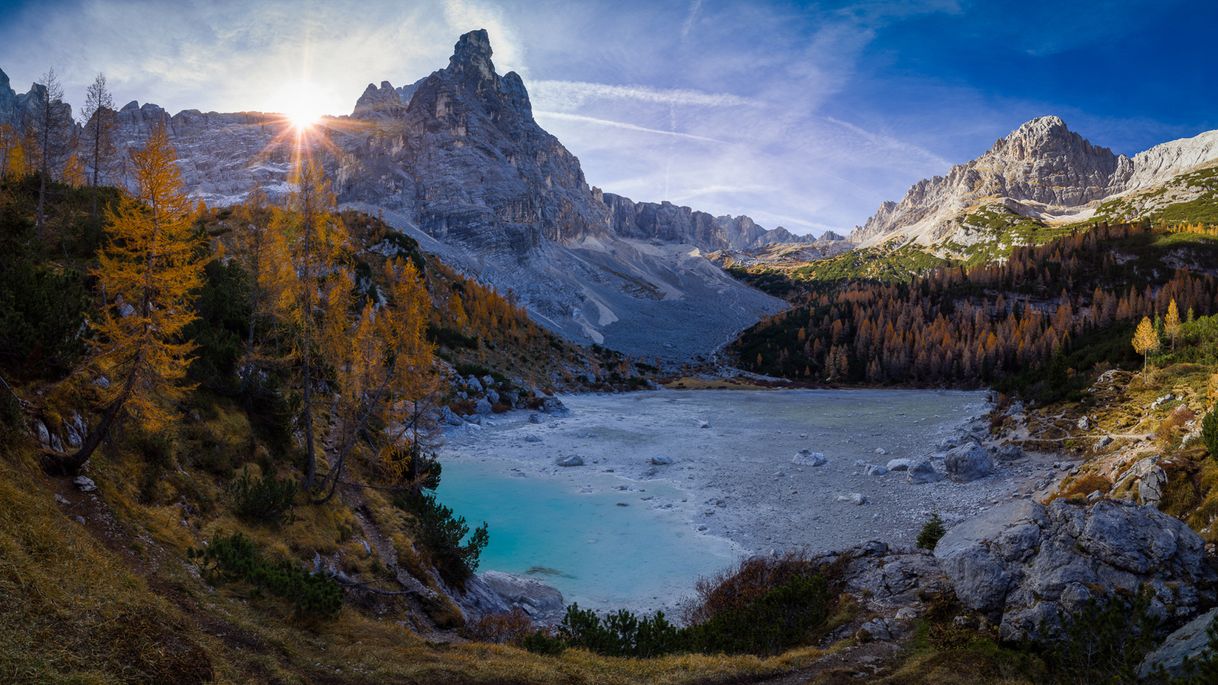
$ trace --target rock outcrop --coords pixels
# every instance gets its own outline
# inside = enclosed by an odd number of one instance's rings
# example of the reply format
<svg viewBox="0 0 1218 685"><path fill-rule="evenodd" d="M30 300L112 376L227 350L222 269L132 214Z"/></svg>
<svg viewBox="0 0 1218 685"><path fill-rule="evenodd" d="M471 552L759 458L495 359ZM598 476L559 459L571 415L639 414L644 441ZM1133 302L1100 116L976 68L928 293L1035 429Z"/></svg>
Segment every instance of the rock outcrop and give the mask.
<svg viewBox="0 0 1218 685"><path fill-rule="evenodd" d="M1042 640L1054 638L1066 616L1078 611L1091 599L1108 599L1119 593L1127 596L1146 589L1152 593L1151 614L1162 623L1180 623L1214 602L1218 573L1206 560L1203 540L1182 522L1152 508L1109 499L1085 507L1059 500L1045 506L1027 500L996 507L949 530L934 550L960 601L969 608L984 613L999 624L1001 637L1008 640Z"/></svg>
<svg viewBox="0 0 1218 685"><path fill-rule="evenodd" d="M950 168L947 174L916 182L900 202L884 202L867 222L852 233L851 240L866 246L894 239L930 246L951 242L967 245L971 239L961 229L961 217L986 205L997 205L1014 214L1042 218L1090 215L1100 201L1158 186L1200 165L1218 161L1218 131L1158 145L1131 158L1094 145L1070 129L1056 116L1043 116L1025 123L976 159Z"/></svg>

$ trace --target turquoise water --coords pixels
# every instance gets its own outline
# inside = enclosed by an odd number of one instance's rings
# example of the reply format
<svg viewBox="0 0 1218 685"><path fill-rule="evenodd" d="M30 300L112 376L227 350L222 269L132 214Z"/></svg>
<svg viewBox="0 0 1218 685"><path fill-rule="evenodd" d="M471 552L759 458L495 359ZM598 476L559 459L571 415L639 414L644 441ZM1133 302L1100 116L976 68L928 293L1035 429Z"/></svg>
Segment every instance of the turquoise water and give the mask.
<svg viewBox="0 0 1218 685"><path fill-rule="evenodd" d="M696 533L672 512L653 509L645 497L680 495L671 488L653 483L643 484L643 491L579 493L560 482L531 478L507 477L489 465L464 460L445 461L439 498L474 525L485 520L489 525L490 543L482 555L480 568L530 576L558 588L567 600L599 608L626 606L671 607L692 592L693 580L731 565L736 556L728 542Z"/></svg>

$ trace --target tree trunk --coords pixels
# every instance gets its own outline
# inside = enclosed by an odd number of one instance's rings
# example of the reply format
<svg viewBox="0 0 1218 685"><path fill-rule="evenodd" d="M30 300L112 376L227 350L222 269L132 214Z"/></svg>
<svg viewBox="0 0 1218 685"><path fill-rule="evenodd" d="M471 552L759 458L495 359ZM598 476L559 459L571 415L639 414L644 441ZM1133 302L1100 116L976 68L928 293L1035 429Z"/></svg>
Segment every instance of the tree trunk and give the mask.
<svg viewBox="0 0 1218 685"><path fill-rule="evenodd" d="M90 431L82 442L81 446L75 453L66 454L49 451L44 451L42 462L43 467L48 473L66 475L74 474L85 464L107 436L126 401L133 391L136 374L134 368L126 379L123 389L117 397L105 408L99 421Z"/></svg>

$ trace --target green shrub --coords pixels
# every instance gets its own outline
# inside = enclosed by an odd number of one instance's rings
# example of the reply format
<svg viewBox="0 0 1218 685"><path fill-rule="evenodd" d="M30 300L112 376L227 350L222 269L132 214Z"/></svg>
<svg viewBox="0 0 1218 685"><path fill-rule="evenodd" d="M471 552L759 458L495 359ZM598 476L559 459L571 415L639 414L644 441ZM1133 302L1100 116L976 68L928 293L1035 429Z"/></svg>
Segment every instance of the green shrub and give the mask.
<svg viewBox="0 0 1218 685"><path fill-rule="evenodd" d="M252 540L239 532L228 536L218 536L206 547L200 550L190 550L187 555L196 560L205 579L214 585L230 582L246 582L257 590L291 601L299 616L311 618L328 618L337 615L341 608L343 596L342 589L334 579L323 575L309 572L299 565L287 560L273 561L264 559Z"/></svg>
<svg viewBox="0 0 1218 685"><path fill-rule="evenodd" d="M741 606L727 608L716 613L706 621L687 628L689 645L693 650L708 653L745 653L763 655L776 654L806 642L812 630L824 624L828 617L831 598L826 579L820 574L795 575L765 592L759 598Z"/></svg>
<svg viewBox="0 0 1218 685"><path fill-rule="evenodd" d="M253 479L248 468L229 486L229 493L232 499L234 513L240 518L249 522L277 525L283 522L288 516L293 505L297 489L296 483L290 479L280 480L268 475Z"/></svg>
<svg viewBox="0 0 1218 685"><path fill-rule="evenodd" d="M607 656L649 658L684 650L686 641L686 633L666 619L662 611L650 616L639 616L627 610L620 610L601 617L594 611L580 609L577 604L571 604L558 629L558 636L565 645L584 649Z"/></svg>
<svg viewBox="0 0 1218 685"><path fill-rule="evenodd" d="M1201 429L1201 434L1202 442L1211 457L1218 459L1218 406L1209 412L1203 419Z"/></svg>
<svg viewBox="0 0 1218 685"><path fill-rule="evenodd" d="M415 518L417 541L426 549L433 564L446 582L461 588L477 569L480 555L490 540L486 523L471 531L464 517L456 516L452 509L439 503L434 494L406 492L397 497L398 506L413 513Z"/></svg>
<svg viewBox="0 0 1218 685"><path fill-rule="evenodd" d="M923 549L933 550L939 541L946 534L946 529L942 520L936 511L928 519L920 531L916 541L916 546Z"/></svg>
<svg viewBox="0 0 1218 685"><path fill-rule="evenodd" d="M1055 683L1137 683L1136 671L1144 656L1157 645L1155 629L1157 622L1150 614L1151 592L1145 591L1127 600L1115 598L1107 601L1089 600L1085 607L1066 622L1061 638L1052 643L1044 656Z"/></svg>

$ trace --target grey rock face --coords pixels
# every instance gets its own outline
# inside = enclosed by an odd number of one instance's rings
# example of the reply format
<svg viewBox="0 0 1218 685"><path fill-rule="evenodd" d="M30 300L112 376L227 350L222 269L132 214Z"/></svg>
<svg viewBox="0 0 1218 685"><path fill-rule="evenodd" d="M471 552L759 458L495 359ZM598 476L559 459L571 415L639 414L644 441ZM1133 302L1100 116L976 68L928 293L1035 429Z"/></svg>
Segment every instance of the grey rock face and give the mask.
<svg viewBox="0 0 1218 685"><path fill-rule="evenodd" d="M526 613L538 627L554 625L561 621L565 608L563 597L558 590L533 579L495 571L488 571L474 576L467 581L464 593L455 593L455 598L468 619L472 620L491 615L509 613L517 607Z"/></svg>
<svg viewBox="0 0 1218 685"><path fill-rule="evenodd" d="M743 250L777 244L813 244L817 239L811 236L796 236L784 228L764 229L747 216L715 216L671 203L635 202L625 197L611 193L604 193L599 195L608 209L611 227L617 235L630 238L692 244L705 251L728 250ZM599 189L593 189L593 193L600 193Z"/></svg>
<svg viewBox="0 0 1218 685"><path fill-rule="evenodd" d="M1191 617L1204 604L1213 601L1218 574L1205 560L1203 541L1182 522L1151 508L1106 499L1084 507L1058 500L1047 507L1025 500L997 507L950 529L934 550L961 603L999 620L1002 639L1050 639L1058 633L1063 617L1081 608L1097 592L1106 597L1117 591L1131 593L1147 587L1155 594L1151 609L1165 620Z"/></svg>
<svg viewBox="0 0 1218 685"><path fill-rule="evenodd" d="M1161 499L1167 483L1167 475L1163 468L1158 465L1159 457L1153 456L1139 460L1118 477L1112 488L1114 493L1123 493L1140 503L1153 506L1157 506Z"/></svg>
<svg viewBox="0 0 1218 685"><path fill-rule="evenodd" d="M1194 662L1208 655L1208 630L1218 617L1218 607L1204 613L1169 635L1160 646L1145 657L1138 670L1138 676L1144 679L1149 678L1159 669L1170 676L1182 675L1185 659Z"/></svg>
<svg viewBox="0 0 1218 685"><path fill-rule="evenodd" d="M954 448L947 453L944 460L944 467L947 474L952 481L961 483L970 482L989 475L993 470L993 464L988 451L979 444L972 442L968 442L963 445Z"/></svg>

